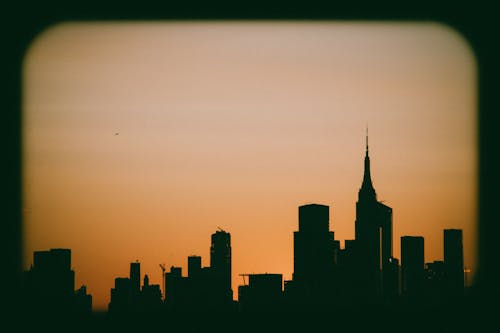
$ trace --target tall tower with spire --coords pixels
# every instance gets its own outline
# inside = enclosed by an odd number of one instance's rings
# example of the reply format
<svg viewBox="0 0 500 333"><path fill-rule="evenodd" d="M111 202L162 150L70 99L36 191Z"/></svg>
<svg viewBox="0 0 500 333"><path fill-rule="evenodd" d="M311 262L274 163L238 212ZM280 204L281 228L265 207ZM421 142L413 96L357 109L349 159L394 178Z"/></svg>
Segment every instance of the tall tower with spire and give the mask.
<svg viewBox="0 0 500 333"><path fill-rule="evenodd" d="M366 134L366 149L364 163L364 172L362 184L358 194L358 200L356 204L355 238L356 248L356 258L358 269L357 278L361 292L368 297L375 297L382 296L385 290L389 290L389 286L385 285L384 276L384 271L388 272L392 261L392 208L383 204L377 200L377 196L371 179L369 149L368 142L368 128Z"/></svg>
<svg viewBox="0 0 500 333"><path fill-rule="evenodd" d="M358 195L359 200L368 201L376 201L376 192L373 186L371 178L370 165L369 151L368 138L368 127L366 130L366 147L364 163L364 174L362 184L360 189Z"/></svg>

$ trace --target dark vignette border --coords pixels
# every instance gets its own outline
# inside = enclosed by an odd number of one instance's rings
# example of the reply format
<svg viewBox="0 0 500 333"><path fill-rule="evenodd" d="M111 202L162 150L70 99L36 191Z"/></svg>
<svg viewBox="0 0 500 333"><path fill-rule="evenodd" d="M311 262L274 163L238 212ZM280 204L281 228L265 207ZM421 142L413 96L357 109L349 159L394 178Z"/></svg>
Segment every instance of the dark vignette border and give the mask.
<svg viewBox="0 0 500 333"><path fill-rule="evenodd" d="M500 256L496 245L500 232L500 220L497 212L500 164L496 155L498 139L496 135L500 111L498 99L499 82L499 54L497 46L499 26L499 20L492 5L486 5L480 1L450 2L421 1L416 4L397 2L358 2L326 3L314 1L250 1L246 2L188 1L179 1L155 3L147 1L98 2L88 1L84 3L58 2L18 2L7 7L1 21L2 88L1 138L4 143L2 151L2 209L4 213L1 219L0 246L3 255L1 276L3 314L13 314L12 318L21 313L22 307L16 300L20 286L22 251L22 185L21 134L22 115L21 110L22 88L21 72L24 54L34 37L50 25L64 21L119 20L212 20L221 19L244 20L347 20L422 21L437 21L448 25L463 35L473 49L478 66L478 147L479 151L478 170L478 222L478 269L474 286L481 318L488 317L487 313L497 307L500 294Z"/></svg>

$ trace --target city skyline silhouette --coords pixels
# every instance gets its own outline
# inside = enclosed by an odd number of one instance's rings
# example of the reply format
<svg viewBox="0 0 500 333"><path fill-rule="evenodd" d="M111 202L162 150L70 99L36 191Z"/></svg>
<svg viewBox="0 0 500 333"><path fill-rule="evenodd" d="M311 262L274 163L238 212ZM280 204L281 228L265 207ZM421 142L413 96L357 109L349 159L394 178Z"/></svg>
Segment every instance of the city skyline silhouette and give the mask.
<svg viewBox="0 0 500 333"><path fill-rule="evenodd" d="M359 26L331 24L206 24L185 22L181 24L127 26L121 25L64 24L48 29L35 40L25 62L25 204L23 214L25 226L24 269L28 269L33 251L55 247L72 248L78 285L86 284L97 309L105 310L115 277L128 275L127 263L139 260L152 285L161 285L161 264L179 266L186 272L188 255L200 256L205 267L210 257L206 239L218 226L231 232L233 245L232 287L235 298L242 279L238 274L281 273L285 281L293 278L293 242L297 207L311 203L329 206L330 226L343 249L345 240L355 239L355 203L363 172L364 134L366 122L370 127L370 151L373 180L380 202L394 209L393 254L398 257L400 235L423 235L426 262L443 259L442 229L463 228L465 264L475 272L474 89L475 66L467 45L454 31L438 24L408 26L404 30L381 24ZM97 274L91 258L102 259L101 274Z"/></svg>
<svg viewBox="0 0 500 333"><path fill-rule="evenodd" d="M367 128L363 175L356 205L355 239L345 240L343 248L330 227L329 206L315 203L298 206L298 231L294 231L294 271L291 279L284 281L282 273L273 272L236 273L243 278L243 284L239 284L236 298L231 284L232 272L231 234L220 228L211 236L210 255L210 265L202 267L202 256L192 255L187 257L187 276L181 266L171 265L168 272L164 264L159 265L162 270L161 284L150 284L148 272L141 273L141 264L139 260L130 263L129 277L116 277L110 295L107 312L112 315L134 313L161 313L222 311L232 313L255 311L261 312L278 311L329 311L340 308L350 309L365 305L442 307L464 303L469 293L468 270L464 262L462 229L443 229L444 252L441 260L426 262L424 254L424 237L417 235L401 235L401 250L400 257L393 256L392 209L378 201L371 174ZM34 251L33 262L23 279L23 302L29 311L48 311L83 313L92 313L92 295L87 293L86 284L75 289L75 273L72 269L70 249L53 248L48 251Z"/></svg>

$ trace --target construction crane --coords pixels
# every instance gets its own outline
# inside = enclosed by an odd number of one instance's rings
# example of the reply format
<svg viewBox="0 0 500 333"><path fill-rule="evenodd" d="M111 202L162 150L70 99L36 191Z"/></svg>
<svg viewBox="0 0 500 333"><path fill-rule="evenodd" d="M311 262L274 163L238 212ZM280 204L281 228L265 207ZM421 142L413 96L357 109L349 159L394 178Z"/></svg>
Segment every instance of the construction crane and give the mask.
<svg viewBox="0 0 500 333"><path fill-rule="evenodd" d="M166 296L165 283L165 264L159 264L160 267L162 271L162 276L163 292L163 298L165 301Z"/></svg>
<svg viewBox="0 0 500 333"><path fill-rule="evenodd" d="M222 231L220 232L225 232L225 230L223 230L220 226L216 227L218 228L218 230Z"/></svg>

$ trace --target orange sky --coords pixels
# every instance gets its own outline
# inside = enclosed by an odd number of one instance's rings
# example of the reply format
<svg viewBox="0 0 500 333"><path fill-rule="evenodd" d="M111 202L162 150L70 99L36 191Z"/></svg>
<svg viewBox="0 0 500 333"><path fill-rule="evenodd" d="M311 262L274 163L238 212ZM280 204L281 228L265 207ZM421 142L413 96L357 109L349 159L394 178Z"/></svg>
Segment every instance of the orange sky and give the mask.
<svg viewBox="0 0 500 333"><path fill-rule="evenodd" d="M152 283L161 283L161 264L180 266L187 275L187 255L202 255L202 265L209 266L210 235L220 227L231 233L233 256L233 291L236 298L241 273L281 273L290 280L293 272L293 233L298 227L298 206L310 202L330 205L330 228L341 241L354 238L355 204L363 173L365 126L369 125L372 178L379 199L393 208L394 256L400 258L400 235L424 235L426 261L443 260L443 228L463 228L465 265L476 271L476 158L477 68L472 50L461 36L446 26L433 23L233 22L175 22L161 23L69 23L53 26L37 37L26 54L24 68L23 130L24 140L24 268L31 266L33 251L59 247L72 249L72 265L76 274L76 289L83 283L93 296L94 310L106 310L115 277L128 276L129 263L138 259Z"/></svg>

